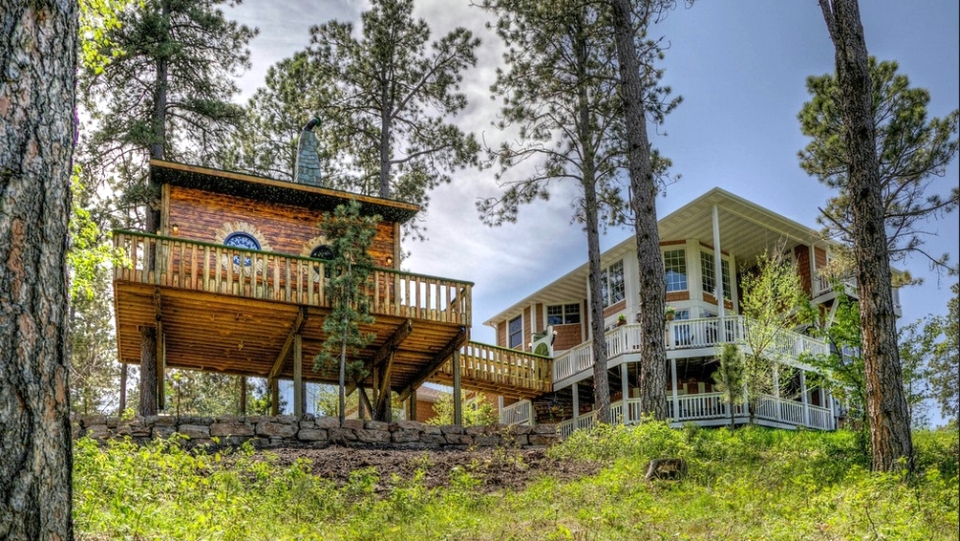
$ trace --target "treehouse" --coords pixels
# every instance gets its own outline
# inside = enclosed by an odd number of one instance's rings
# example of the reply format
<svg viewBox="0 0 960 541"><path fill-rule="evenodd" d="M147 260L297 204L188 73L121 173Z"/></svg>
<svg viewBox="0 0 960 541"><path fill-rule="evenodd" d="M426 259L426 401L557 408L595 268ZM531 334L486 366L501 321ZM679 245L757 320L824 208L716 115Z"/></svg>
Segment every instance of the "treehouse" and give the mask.
<svg viewBox="0 0 960 541"><path fill-rule="evenodd" d="M337 366L314 368L314 360L327 336L322 327L332 307L326 286L331 248L323 227L324 214L353 199L360 203L361 215L378 215L381 219L370 251L375 267L365 287L375 322L360 328L375 338L348 360L363 363L362 375L349 381L349 392L359 388L363 404L380 419L390 414L391 390L415 410L417 387L429 380L453 385L457 395L462 385L518 399L530 398L549 389L549 360L470 342L472 283L399 271L401 226L417 214L417 205L342 192L320 186L317 156L300 153L296 183L155 160L150 163L151 182L160 187L160 229L155 232L114 231L114 246L122 251L124 262L115 266L114 293L119 361L128 364L142 364L141 395L148 398L155 387L158 404L162 410L165 368L188 369L267 379L277 405L278 379L292 380L294 413L304 413L304 382L335 383L338 379Z"/></svg>

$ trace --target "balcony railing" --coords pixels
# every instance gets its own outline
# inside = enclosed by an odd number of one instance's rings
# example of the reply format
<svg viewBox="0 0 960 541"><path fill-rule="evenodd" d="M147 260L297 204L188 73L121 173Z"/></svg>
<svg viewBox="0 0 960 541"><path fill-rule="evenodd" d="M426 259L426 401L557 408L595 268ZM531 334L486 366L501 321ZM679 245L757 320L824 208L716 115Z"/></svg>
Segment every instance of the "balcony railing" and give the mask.
<svg viewBox="0 0 960 541"><path fill-rule="evenodd" d="M509 386L515 389L534 391L538 394L552 390L551 371L551 359L533 354L470 341L461 348L461 376L465 382L477 384L492 384L496 386ZM452 363L444 363L438 371L452 379Z"/></svg>
<svg viewBox="0 0 960 541"><path fill-rule="evenodd" d="M507 425L520 425L529 426L533 424L533 410L532 403L528 400L521 400L515 403L505 406L500 410L500 424Z"/></svg>
<svg viewBox="0 0 960 541"><path fill-rule="evenodd" d="M767 395L763 395L757 402L757 410L753 418L761 424L768 421L778 426L784 425L825 430L835 429L833 414L829 409L792 400ZM730 403L724 400L722 393L705 393L693 395L678 396L676 402L669 395L667 399L669 421L679 423L712 421L715 426L717 420L730 420ZM614 424L621 424L628 418L630 424L636 423L639 418L640 401L637 397L611 403L611 411ZM563 421L560 425L560 432L563 437L568 436L575 430L594 426L596 420L592 411L576 418ZM733 413L737 423L744 423L750 418L747 404L734 404ZM625 406L630 414L627 418L623 414Z"/></svg>
<svg viewBox="0 0 960 541"><path fill-rule="evenodd" d="M712 348L728 343L745 344L744 336L750 331L750 322L742 316L732 316L684 320L668 321L665 338L667 351L690 349ZM781 330L774 333L768 352L773 359L798 360L804 353L813 355L828 354L830 349L825 342L791 331ZM587 341L554 358L554 383L593 368L592 342ZM640 352L640 325L624 325L607 332L605 336L609 362L622 355Z"/></svg>
<svg viewBox="0 0 960 541"><path fill-rule="evenodd" d="M114 280L226 295L330 308L326 285L327 270L323 261L299 256L252 250L128 231L114 231L114 246L123 252L124 263L114 267ZM376 315L388 315L470 326L472 283L401 272L390 269L373 268L365 292L372 303L371 312Z"/></svg>

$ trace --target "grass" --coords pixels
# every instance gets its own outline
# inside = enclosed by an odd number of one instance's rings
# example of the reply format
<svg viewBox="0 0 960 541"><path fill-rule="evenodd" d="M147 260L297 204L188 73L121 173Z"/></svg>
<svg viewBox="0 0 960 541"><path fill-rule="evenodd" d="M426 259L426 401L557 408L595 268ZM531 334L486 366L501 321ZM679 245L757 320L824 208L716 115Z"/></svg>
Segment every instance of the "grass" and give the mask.
<svg viewBox="0 0 960 541"><path fill-rule="evenodd" d="M228 457L184 451L176 442L141 447L119 441L102 448L90 440L79 440L75 452L75 519L78 539L223 540L327 539L334 540L479 540L488 541L565 540L865 540L923 540L958 539L958 435L956 431L916 432L919 469L915 476L871 473L857 433L827 433L749 428L737 430L671 429L662 424L649 423L639 427L603 427L592 432L579 432L549 452L562 460L595 460L607 465L595 475L566 483L546 476L519 492L483 493L471 468L455 469L446 487L428 490L420 477L382 479L370 468L354 472L343 488L310 474L309 464L301 462L285 468L243 449ZM647 461L659 457L681 457L687 460L690 474L682 481L643 482Z"/></svg>

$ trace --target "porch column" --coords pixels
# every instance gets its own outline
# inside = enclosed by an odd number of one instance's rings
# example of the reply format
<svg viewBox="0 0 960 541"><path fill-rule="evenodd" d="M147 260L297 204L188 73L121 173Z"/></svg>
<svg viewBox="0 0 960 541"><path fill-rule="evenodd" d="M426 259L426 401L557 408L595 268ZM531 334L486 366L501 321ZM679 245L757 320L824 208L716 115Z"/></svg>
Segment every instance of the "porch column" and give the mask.
<svg viewBox="0 0 960 541"><path fill-rule="evenodd" d="M679 421L679 406L677 372L677 364L675 358L670 358L671 366L672 388L673 416L673 421Z"/></svg>
<svg viewBox="0 0 960 541"><path fill-rule="evenodd" d="M579 404L579 400L578 383L574 383L572 387L573 407L573 428L576 429L577 427L577 421L579 417L580 413Z"/></svg>
<svg viewBox="0 0 960 541"><path fill-rule="evenodd" d="M275 416L279 415L279 383L276 378L268 379L270 398L271 396L271 415Z"/></svg>
<svg viewBox="0 0 960 541"><path fill-rule="evenodd" d="M118 416L122 415L126 408L127 379L128 369L128 364L125 363L121 364L120 381L120 390L119 399Z"/></svg>
<svg viewBox="0 0 960 541"><path fill-rule="evenodd" d="M802 369L800 372L800 378L801 392L803 407L803 422L804 426L808 427L810 426L809 419L809 412L808 395L805 380L805 373Z"/></svg>
<svg viewBox="0 0 960 541"><path fill-rule="evenodd" d="M780 399L781 398L780 391L779 372L779 368L778 364L774 363L773 366L773 381L774 395L776 399L776 404L775 417L778 422L782 420L782 413Z"/></svg>
<svg viewBox="0 0 960 541"><path fill-rule="evenodd" d="M293 395L294 399L293 410L293 415L298 418L302 417L304 413L304 399L302 373L302 336L298 333L294 335L293 344Z"/></svg>
<svg viewBox="0 0 960 541"><path fill-rule="evenodd" d="M141 355L140 378L140 400L138 414L144 417L157 414L157 367L158 363L157 356L157 331L155 327L146 327L141 329Z"/></svg>
<svg viewBox="0 0 960 541"><path fill-rule="evenodd" d="M809 254L809 258L811 299L819 294L819 279L816 267L816 254L814 244L808 245Z"/></svg>
<svg viewBox="0 0 960 541"><path fill-rule="evenodd" d="M725 316L725 309L723 285L722 265L718 211L718 207L715 203L712 209L712 227L713 231L715 288L714 294L717 300L718 306L718 317L722 320Z"/></svg>
<svg viewBox="0 0 960 541"><path fill-rule="evenodd" d="M625 362L620 366L621 372L622 411L622 424L629 424L630 420L630 415L628 399L629 395L628 366Z"/></svg>
<svg viewBox="0 0 960 541"><path fill-rule="evenodd" d="M836 414L835 401L831 393L828 389L826 392L826 400L829 408L830 416L830 424L829 428L834 430L837 429L836 418Z"/></svg>
<svg viewBox="0 0 960 541"><path fill-rule="evenodd" d="M453 423L458 426L462 426L463 422L461 396L461 366L460 351L457 347L453 353L452 359L453 379L453 398L454 408L453 417L454 415Z"/></svg>

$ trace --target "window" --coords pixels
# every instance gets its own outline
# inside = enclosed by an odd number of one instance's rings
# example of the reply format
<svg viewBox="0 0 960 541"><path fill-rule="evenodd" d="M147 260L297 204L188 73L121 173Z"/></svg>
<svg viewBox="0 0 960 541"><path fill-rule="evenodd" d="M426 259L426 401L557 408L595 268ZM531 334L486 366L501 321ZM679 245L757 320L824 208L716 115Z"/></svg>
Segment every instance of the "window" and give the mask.
<svg viewBox="0 0 960 541"><path fill-rule="evenodd" d="M310 254L310 258L325 260L330 260L334 259L334 253L331 247L327 245L319 245L313 249Z"/></svg>
<svg viewBox="0 0 960 541"><path fill-rule="evenodd" d="M673 332L674 346L678 347L691 345L691 327L689 323L679 323L690 319L690 314L689 310L676 310L673 326Z"/></svg>
<svg viewBox="0 0 960 541"><path fill-rule="evenodd" d="M716 281L713 254L704 252L700 252L702 284L702 288L703 292L715 295ZM732 299L729 262L726 260L721 260L722 283L724 299Z"/></svg>
<svg viewBox="0 0 960 541"><path fill-rule="evenodd" d="M547 306L547 325L573 324L580 323L580 308L579 304L573 304Z"/></svg>
<svg viewBox="0 0 960 541"><path fill-rule="evenodd" d="M518 316L508 322L508 348L515 349L521 347L523 340L523 333L522 316Z"/></svg>
<svg viewBox="0 0 960 541"><path fill-rule="evenodd" d="M259 242L255 237L248 233L240 231L229 234L224 240L223 245L248 250L260 250L261 246ZM234 256L233 261L234 265L240 265L240 260L239 256ZM252 260L248 257L244 261L244 266L249 266Z"/></svg>
<svg viewBox="0 0 960 541"><path fill-rule="evenodd" d="M605 307L610 306L619 302L625 298L623 262L624 261L620 260L601 272L601 298Z"/></svg>
<svg viewBox="0 0 960 541"><path fill-rule="evenodd" d="M668 250L663 252L666 287L666 292L683 291L688 290L685 252L684 248L677 250Z"/></svg>

